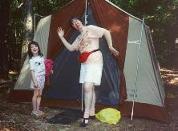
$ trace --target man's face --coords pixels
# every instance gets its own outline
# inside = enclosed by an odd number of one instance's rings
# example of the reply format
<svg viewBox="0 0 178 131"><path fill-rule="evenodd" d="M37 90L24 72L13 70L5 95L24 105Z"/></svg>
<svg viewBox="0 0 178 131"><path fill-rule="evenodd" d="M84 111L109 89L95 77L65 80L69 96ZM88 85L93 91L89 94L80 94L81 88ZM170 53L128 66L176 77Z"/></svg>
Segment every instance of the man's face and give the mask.
<svg viewBox="0 0 178 131"><path fill-rule="evenodd" d="M75 20L72 20L72 25L76 30L80 30L81 29L83 25L81 21L77 19L73 19Z"/></svg>

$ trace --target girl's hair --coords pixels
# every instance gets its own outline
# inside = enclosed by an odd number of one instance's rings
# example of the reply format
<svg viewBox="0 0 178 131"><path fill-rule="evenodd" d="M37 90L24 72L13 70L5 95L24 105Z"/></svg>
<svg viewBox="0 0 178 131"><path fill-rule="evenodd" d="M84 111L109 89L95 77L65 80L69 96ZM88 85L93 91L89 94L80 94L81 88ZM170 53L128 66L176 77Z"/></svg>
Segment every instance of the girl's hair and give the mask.
<svg viewBox="0 0 178 131"><path fill-rule="evenodd" d="M43 54L41 52L38 42L34 41L31 41L28 45L28 53L30 60L32 58L33 54L31 51L31 46L32 44L37 46L39 50L38 53L39 56L43 56Z"/></svg>

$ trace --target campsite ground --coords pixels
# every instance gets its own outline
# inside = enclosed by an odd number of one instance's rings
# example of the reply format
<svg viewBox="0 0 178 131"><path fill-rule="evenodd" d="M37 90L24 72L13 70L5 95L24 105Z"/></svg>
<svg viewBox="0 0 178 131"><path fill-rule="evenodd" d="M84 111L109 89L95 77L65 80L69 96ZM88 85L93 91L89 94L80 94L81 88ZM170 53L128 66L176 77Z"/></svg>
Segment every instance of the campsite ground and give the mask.
<svg viewBox="0 0 178 131"><path fill-rule="evenodd" d="M174 58L173 65L175 66L165 68L161 68L162 77L164 81L166 89L167 103L167 109L170 116L170 123L164 123L152 120L143 119L139 118L135 118L131 121L128 117L123 117L120 122L116 125L111 125L102 123L97 120L92 120L87 128L80 128L79 125L81 118L77 119L71 119L71 123L65 124L61 122L61 120L57 121L60 123L58 123L52 120L61 113L67 111L64 109L54 108L50 108L44 107L43 109L45 113L44 117L38 118L33 117L30 115L31 111L31 103L11 103L6 100L8 92L9 87L11 87L12 83L7 82L7 84L2 84L7 81L0 79L0 131L77 131L75 130L81 131L85 130L96 131L174 131L178 130L178 94L178 53ZM67 123L66 118L62 121Z"/></svg>

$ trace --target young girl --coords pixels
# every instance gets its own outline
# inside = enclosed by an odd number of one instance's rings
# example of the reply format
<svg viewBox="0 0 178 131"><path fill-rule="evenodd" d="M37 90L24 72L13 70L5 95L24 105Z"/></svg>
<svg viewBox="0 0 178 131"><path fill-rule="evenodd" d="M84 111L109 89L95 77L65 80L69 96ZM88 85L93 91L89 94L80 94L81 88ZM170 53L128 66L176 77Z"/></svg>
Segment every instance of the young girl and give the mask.
<svg viewBox="0 0 178 131"><path fill-rule="evenodd" d="M39 46L37 42L33 41L29 43L28 48L29 61L31 74L32 78L31 87L34 91L33 98L32 96L32 101L33 109L31 114L34 115L38 116L43 114L43 112L39 110L40 106L41 98L43 87L44 89L45 77L45 67L44 58L42 54Z"/></svg>

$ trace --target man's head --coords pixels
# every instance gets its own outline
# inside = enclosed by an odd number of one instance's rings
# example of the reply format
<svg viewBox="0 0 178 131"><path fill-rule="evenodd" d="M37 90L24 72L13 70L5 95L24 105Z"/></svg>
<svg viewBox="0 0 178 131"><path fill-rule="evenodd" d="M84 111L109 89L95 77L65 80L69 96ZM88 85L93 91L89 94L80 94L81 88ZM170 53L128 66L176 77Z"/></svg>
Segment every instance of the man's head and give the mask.
<svg viewBox="0 0 178 131"><path fill-rule="evenodd" d="M79 18L75 17L71 19L71 23L72 27L76 29L77 30L81 30L81 29L83 26L83 24Z"/></svg>

